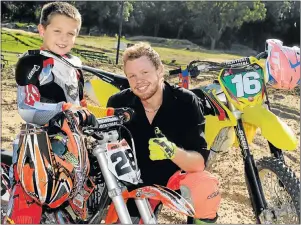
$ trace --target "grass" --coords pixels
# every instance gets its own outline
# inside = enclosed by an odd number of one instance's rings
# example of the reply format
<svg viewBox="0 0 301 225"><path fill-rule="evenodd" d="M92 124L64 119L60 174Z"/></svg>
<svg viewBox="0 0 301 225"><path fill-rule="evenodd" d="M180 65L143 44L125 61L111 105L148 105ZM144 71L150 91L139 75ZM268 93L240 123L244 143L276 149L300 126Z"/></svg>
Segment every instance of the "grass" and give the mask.
<svg viewBox="0 0 301 225"><path fill-rule="evenodd" d="M17 27L22 28L23 28L29 25L36 25L32 23L22 23L18 22L16 23L15 23Z"/></svg>
<svg viewBox="0 0 301 225"><path fill-rule="evenodd" d="M41 47L42 41L38 34L25 31L5 28L3 28L1 34L1 40L2 38L1 46L2 52L5 56L5 59L9 59L9 64L13 64L17 62L16 54L20 54L30 49L37 49ZM238 55L226 54L222 52L213 51L205 50L187 50L184 48L172 48L172 44L169 46L156 46L156 43L151 43L156 51L159 53L163 62L175 62L174 65L187 65L190 61L198 59L202 60L202 59L218 61L222 61L236 59L242 57ZM96 52L105 52L109 57L115 61L115 57L116 51L115 46L117 42L117 38L115 37L102 36L98 37L94 36L84 36L80 35L76 40L76 45L73 47L80 50L92 50ZM125 38L120 41L127 43L134 43L135 41L126 40ZM88 62L83 58L81 58L83 63Z"/></svg>
<svg viewBox="0 0 301 225"><path fill-rule="evenodd" d="M158 52L162 59L170 61L172 60L176 60L177 64L186 65L193 60L204 60L223 61L230 60L238 58L241 58L241 56L221 53L220 54L212 53L197 51L191 51L183 49L175 49L164 47L154 47L154 49Z"/></svg>

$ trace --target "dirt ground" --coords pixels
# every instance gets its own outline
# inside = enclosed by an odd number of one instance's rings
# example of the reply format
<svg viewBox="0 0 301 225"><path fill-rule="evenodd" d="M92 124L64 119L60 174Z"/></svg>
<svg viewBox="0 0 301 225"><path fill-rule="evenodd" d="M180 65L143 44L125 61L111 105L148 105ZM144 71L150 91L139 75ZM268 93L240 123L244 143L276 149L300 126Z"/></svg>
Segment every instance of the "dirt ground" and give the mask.
<svg viewBox="0 0 301 225"><path fill-rule="evenodd" d="M220 182L220 188L222 199L219 211L219 218L217 223L224 224L246 224L255 223L250 204L245 183L242 157L239 149L231 148L229 151L219 154L213 166L212 173L216 175ZM1 84L1 101L2 117L1 126L2 130L1 149L12 150L12 142L14 138L19 131L20 127L23 122L18 114L16 102L17 94L12 67L2 71ZM270 90L271 93L270 98L273 112L288 124L298 138L300 144L300 95L282 91ZM269 154L267 143L260 135L260 132L257 132L254 142L251 147L254 158L257 159ZM284 152L286 162L300 178L300 146L296 151ZM167 209L163 208L162 214L160 215L159 222L164 224L171 223L185 223L185 217ZM204 85L211 81L199 79L191 83L195 86L200 85ZM121 67L112 69L102 68L113 72L121 72ZM177 82L176 77L171 82Z"/></svg>

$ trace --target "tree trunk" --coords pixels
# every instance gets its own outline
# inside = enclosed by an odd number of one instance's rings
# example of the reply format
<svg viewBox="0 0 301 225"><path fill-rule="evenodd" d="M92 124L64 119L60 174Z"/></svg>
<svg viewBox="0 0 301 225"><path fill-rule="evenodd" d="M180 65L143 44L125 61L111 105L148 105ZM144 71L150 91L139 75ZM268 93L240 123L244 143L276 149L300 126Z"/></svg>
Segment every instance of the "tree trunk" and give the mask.
<svg viewBox="0 0 301 225"><path fill-rule="evenodd" d="M184 26L185 25L181 24L178 29L177 37L175 38L180 39L181 34L183 30Z"/></svg>
<svg viewBox="0 0 301 225"><path fill-rule="evenodd" d="M157 37L158 35L158 33L160 28L160 24L158 22L156 25L155 23L154 30L154 37Z"/></svg>
<svg viewBox="0 0 301 225"><path fill-rule="evenodd" d="M216 38L210 38L211 40L211 50L214 50L215 48L216 42Z"/></svg>

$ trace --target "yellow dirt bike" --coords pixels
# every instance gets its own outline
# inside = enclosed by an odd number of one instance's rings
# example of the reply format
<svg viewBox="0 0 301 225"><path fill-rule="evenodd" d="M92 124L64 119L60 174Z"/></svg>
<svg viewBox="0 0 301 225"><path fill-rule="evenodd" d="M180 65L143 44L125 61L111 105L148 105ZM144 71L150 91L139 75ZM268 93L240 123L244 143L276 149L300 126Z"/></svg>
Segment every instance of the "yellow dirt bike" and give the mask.
<svg viewBox="0 0 301 225"><path fill-rule="evenodd" d="M248 57L224 63L219 63L207 61L193 61L187 66L186 71L191 76L195 77L205 72L218 72L218 79L211 84L204 87L191 89L199 98L204 108L206 120L205 131L205 135L210 153L207 164L208 170L212 164L217 153L227 150L230 147L239 145L243 157L246 182L252 205L258 223L300 223L300 182L291 169L286 166L282 152L282 150L295 150L297 147L297 140L293 132L283 121L270 111L270 105L268 99L267 90L265 85L267 81L266 75L259 59L266 57L266 51L254 57ZM268 142L273 157L265 157L255 162L250 151L249 145L253 140L257 128L261 129L261 134ZM183 73L182 69L170 71L173 74ZM184 78L182 74L179 78Z"/></svg>
<svg viewBox="0 0 301 225"><path fill-rule="evenodd" d="M266 57L266 51L255 57L248 57L224 63L218 63L206 61L192 61L187 68L189 75L195 77L204 72L219 72L218 79L211 84L204 87L191 89L199 98L201 102L200 107L204 110L206 119L205 134L210 152L207 167L211 165L217 153L225 150L234 145L239 145L243 157L246 182L252 205L258 223L300 223L300 181L292 171L285 163L281 150L295 150L297 146L297 140L291 129L274 114L270 110L266 86L266 80L264 70L258 59ZM97 69L85 66L82 70L92 73L101 79L91 80L86 84L86 90L90 97L104 107L110 95L128 87L128 83L124 77ZM265 157L255 162L249 148L249 144L253 140L257 128L261 128L261 133L268 141L272 157ZM173 71L169 74L176 74L181 73L181 69ZM97 109L89 105L91 111L97 113Z"/></svg>

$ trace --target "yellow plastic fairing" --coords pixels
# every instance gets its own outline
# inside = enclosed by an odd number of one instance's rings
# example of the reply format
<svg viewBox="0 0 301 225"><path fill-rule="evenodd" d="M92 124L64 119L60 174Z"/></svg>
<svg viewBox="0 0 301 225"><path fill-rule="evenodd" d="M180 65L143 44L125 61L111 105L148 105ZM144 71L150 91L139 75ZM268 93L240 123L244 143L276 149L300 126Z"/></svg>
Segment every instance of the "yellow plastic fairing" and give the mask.
<svg viewBox="0 0 301 225"><path fill-rule="evenodd" d="M252 124L260 128L263 136L268 140L276 147L283 150L295 150L297 147L297 140L292 130L283 121L270 111L265 108L261 105L256 105L256 106L244 108L242 116L242 121Z"/></svg>
<svg viewBox="0 0 301 225"><path fill-rule="evenodd" d="M206 120L205 124L205 137L207 144L208 151L211 147L217 135L218 135L222 128L235 126L237 125L237 121L233 114L232 113L219 99L216 94L216 91L213 89L208 92L208 97L212 98L219 103L222 108L227 114L229 118L227 118L224 120L219 120L218 116L209 115L205 116Z"/></svg>
<svg viewBox="0 0 301 225"><path fill-rule="evenodd" d="M119 92L120 90L114 86L110 84L99 79L93 79L91 80L86 82L85 85L85 91L90 99L96 103L100 105L98 106L106 107L108 100L112 95Z"/></svg>

